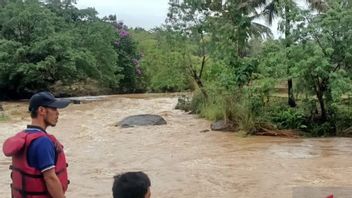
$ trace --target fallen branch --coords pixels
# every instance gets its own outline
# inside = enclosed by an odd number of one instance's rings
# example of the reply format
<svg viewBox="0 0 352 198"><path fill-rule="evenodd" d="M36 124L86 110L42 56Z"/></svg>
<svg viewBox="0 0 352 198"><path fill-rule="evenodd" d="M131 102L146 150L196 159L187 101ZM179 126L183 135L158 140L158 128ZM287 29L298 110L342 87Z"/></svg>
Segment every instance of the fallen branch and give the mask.
<svg viewBox="0 0 352 198"><path fill-rule="evenodd" d="M289 130L276 130L268 129L261 127L259 127L257 133L256 131L255 135L264 136L276 136L281 137L294 138L298 138L299 136L297 131Z"/></svg>

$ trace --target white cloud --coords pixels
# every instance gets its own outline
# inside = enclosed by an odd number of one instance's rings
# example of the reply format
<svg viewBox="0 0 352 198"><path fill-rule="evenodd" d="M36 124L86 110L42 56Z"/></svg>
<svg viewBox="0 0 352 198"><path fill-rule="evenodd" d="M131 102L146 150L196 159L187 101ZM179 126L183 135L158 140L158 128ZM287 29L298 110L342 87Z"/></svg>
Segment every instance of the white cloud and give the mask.
<svg viewBox="0 0 352 198"><path fill-rule="evenodd" d="M165 21L168 8L168 0L93 0L77 0L77 5L79 8L94 7L99 13L100 17L106 16L110 14L116 14L118 19L124 21L125 24L130 27L142 27L146 29L150 29L161 25ZM278 24L278 19L276 19L271 28L275 37L279 37L281 35L277 28ZM300 7L307 8L306 0L297 0L297 2ZM259 19L258 22L267 25L263 19Z"/></svg>
<svg viewBox="0 0 352 198"><path fill-rule="evenodd" d="M111 14L116 14L118 19L124 21L125 24L130 27L142 27L148 29L161 25L165 20L168 9L168 0L97 0L78 0L76 5L80 8L93 7L99 12L99 16L105 16Z"/></svg>

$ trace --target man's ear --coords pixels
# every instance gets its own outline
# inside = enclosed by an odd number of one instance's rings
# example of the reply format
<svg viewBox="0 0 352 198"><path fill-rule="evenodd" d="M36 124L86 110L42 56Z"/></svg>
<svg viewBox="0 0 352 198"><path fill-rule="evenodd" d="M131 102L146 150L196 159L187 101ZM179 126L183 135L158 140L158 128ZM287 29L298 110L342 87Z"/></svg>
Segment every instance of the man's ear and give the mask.
<svg viewBox="0 0 352 198"><path fill-rule="evenodd" d="M44 107L40 106L38 108L38 114L42 115L46 113L46 109Z"/></svg>
<svg viewBox="0 0 352 198"><path fill-rule="evenodd" d="M149 186L148 189L148 190L146 194L145 193L145 198L151 198L151 191Z"/></svg>

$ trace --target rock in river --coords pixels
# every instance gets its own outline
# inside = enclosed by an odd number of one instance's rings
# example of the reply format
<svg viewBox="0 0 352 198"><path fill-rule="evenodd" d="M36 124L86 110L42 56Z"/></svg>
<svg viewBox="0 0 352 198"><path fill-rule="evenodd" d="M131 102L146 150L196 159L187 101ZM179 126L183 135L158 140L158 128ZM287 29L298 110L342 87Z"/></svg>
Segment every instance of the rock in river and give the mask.
<svg viewBox="0 0 352 198"><path fill-rule="evenodd" d="M144 114L140 115L136 115L127 117L122 120L123 121L118 122L116 126L121 126L119 127L125 128L137 126L156 125L162 125L167 124L167 123L164 118L158 115L147 114Z"/></svg>

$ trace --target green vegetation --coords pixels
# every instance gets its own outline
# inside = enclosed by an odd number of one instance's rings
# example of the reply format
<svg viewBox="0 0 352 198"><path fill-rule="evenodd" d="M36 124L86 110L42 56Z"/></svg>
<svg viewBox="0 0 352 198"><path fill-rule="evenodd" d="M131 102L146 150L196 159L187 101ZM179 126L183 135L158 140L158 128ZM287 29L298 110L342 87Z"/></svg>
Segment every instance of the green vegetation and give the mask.
<svg viewBox="0 0 352 198"><path fill-rule="evenodd" d="M48 0L43 2L36 0L23 1L17 0L3 1L0 7L0 90L2 98L11 98L22 97L43 89L53 89L58 86L67 86L79 83L83 84L88 81L92 81L101 86L97 88L107 88L112 91L135 91L129 87L135 87L136 79L135 66L132 61L139 58L125 26L115 21L117 17L111 16L99 19L95 10L91 8L79 10L74 5L74 1L68 1ZM67 95L74 95L69 92L56 94Z"/></svg>
<svg viewBox="0 0 352 198"><path fill-rule="evenodd" d="M138 44L138 50L142 56L140 62L142 72L143 70L142 82L146 91L153 92L168 92L181 91L190 89L192 83L188 75L187 66L187 60L185 59L187 43L183 41L181 36L169 30L160 29L156 29L151 32L138 28L130 32L133 38Z"/></svg>
<svg viewBox="0 0 352 198"><path fill-rule="evenodd" d="M267 4L263 1L250 1L246 2L233 0L221 1L210 1L188 0L181 2L174 0L170 0L170 5L167 28L179 33L188 46L198 46L198 53L188 52L195 59L207 61L192 62L190 58L188 64L196 66L195 71L202 71L201 75L190 75L197 84L200 91L194 96L192 104L193 111L209 119L216 120L220 119L231 120L237 123L242 130L252 133L266 125L281 129L298 129L304 131L307 136L320 136L345 135L344 130L350 126L351 115L352 71L352 39L350 30L352 26L352 5L347 1L342 0L332 1L309 1L311 10L301 10L293 0L275 0ZM266 16L269 25L274 17L280 16L279 29L285 37L276 40L272 39L270 32L265 26L255 23L255 19L260 16ZM274 97L278 86L286 81L288 102L283 98ZM261 13L256 12L261 8Z"/></svg>
<svg viewBox="0 0 352 198"><path fill-rule="evenodd" d="M108 16L101 19L97 17L97 12L92 8L80 10L74 6L74 1L49 0L45 1L31 0L26 1L9 0L0 2L0 98L11 98L24 97L41 89L50 89L58 95L73 95L119 93L193 91L193 97L189 104L183 104L186 108L210 120L230 120L238 125L238 129L252 135L262 128L285 129L298 129L308 136L341 136L350 135L352 115L352 4L346 0L320 0L308 1L309 9L300 8L295 0L274 0L269 2L261 0L246 1L234 0L169 0L169 11L166 21L162 26L149 31L139 28L131 29L116 20L116 16ZM274 39L269 26L275 18L279 19L279 27L282 37ZM267 18L267 24L260 24L256 22L259 17Z"/></svg>

